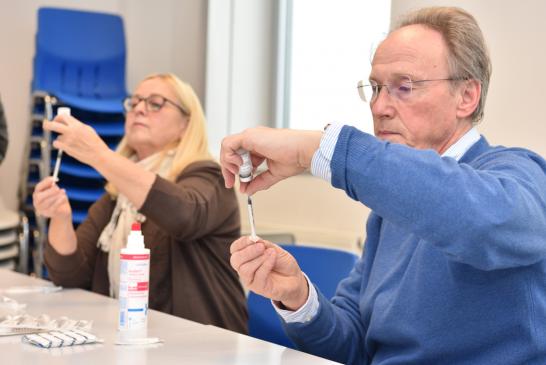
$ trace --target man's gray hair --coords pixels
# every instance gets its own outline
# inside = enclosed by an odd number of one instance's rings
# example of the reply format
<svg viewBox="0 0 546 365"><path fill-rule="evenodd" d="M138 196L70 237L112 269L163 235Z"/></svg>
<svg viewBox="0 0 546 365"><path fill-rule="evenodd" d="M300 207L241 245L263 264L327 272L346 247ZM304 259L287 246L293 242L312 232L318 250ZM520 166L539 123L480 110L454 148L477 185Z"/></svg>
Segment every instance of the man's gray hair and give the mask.
<svg viewBox="0 0 546 365"><path fill-rule="evenodd" d="M479 104L471 116L474 123L478 123L483 117L486 98L492 70L489 54L483 35L474 17L464 10L456 7L429 7L414 11L402 17L393 30L412 25L422 25L437 31L442 35L448 49L448 66L451 73L450 77L465 79L475 79L481 83L481 94Z"/></svg>

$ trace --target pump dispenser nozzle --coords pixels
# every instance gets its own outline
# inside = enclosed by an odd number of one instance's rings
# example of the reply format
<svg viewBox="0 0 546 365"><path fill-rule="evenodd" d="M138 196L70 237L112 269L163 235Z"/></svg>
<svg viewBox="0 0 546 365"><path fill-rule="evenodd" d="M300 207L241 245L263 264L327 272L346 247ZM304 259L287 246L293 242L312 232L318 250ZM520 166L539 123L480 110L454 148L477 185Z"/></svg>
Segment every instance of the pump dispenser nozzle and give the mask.
<svg viewBox="0 0 546 365"><path fill-rule="evenodd" d="M141 224L138 222L134 222L131 227L131 231L128 237L127 246L127 248L135 249L139 249L144 248L144 238L141 231Z"/></svg>

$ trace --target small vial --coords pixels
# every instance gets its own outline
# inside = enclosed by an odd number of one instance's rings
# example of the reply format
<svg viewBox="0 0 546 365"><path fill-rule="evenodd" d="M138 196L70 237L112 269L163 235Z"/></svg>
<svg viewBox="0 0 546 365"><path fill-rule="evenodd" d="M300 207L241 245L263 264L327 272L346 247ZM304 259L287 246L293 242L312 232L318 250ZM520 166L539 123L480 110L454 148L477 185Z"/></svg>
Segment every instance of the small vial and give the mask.
<svg viewBox="0 0 546 365"><path fill-rule="evenodd" d="M242 165L239 168L239 178L240 182L249 182L253 180L252 172L253 170L249 152L243 149L239 149L237 152L241 157L243 161ZM251 231L250 238L252 242L257 242L259 238L256 234L255 224L254 219L252 199L249 195L247 198L247 205L249 220Z"/></svg>
<svg viewBox="0 0 546 365"><path fill-rule="evenodd" d="M239 180L242 182L250 182L252 179L252 163L251 161L249 152L243 149L239 149L237 152L241 157L243 161L242 165L239 168Z"/></svg>

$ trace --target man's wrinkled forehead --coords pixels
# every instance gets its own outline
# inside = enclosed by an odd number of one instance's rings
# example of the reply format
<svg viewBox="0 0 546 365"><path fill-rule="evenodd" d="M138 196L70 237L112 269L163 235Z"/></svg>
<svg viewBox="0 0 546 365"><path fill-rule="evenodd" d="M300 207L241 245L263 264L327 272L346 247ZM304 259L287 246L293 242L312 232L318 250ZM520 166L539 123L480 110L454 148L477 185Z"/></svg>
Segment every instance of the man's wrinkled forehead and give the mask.
<svg viewBox="0 0 546 365"><path fill-rule="evenodd" d="M447 55L447 48L441 34L436 31L421 25L411 25L394 31L380 44L375 53L372 62L372 70L370 78L382 76L386 73L406 73L409 75L413 73L419 74L422 76L447 76L438 74L448 72Z"/></svg>

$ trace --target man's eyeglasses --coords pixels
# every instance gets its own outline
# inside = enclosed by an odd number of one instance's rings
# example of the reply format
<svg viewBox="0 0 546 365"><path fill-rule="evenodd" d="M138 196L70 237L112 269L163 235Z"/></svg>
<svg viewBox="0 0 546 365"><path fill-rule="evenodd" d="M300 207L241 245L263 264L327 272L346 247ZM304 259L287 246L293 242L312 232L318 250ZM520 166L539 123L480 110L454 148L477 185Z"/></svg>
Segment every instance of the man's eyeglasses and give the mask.
<svg viewBox="0 0 546 365"><path fill-rule="evenodd" d="M371 103L375 101L379 95L383 87L385 87L389 95L399 100L404 101L408 100L411 96L416 84L435 81L455 81L464 80L461 78L445 78L437 79L417 80L413 80L408 76L402 76L395 80L385 84L379 84L374 81L370 81L370 84L365 84L362 80L358 82L357 86L360 98L365 102Z"/></svg>
<svg viewBox="0 0 546 365"><path fill-rule="evenodd" d="M163 106L167 103L171 104L181 111L183 115L188 116L191 114L175 102L157 94L152 94L147 97L142 97L137 95L133 95L128 97L124 99L123 104L124 109L126 113L134 111L137 106L141 101L145 102L146 111L155 113L160 111Z"/></svg>

